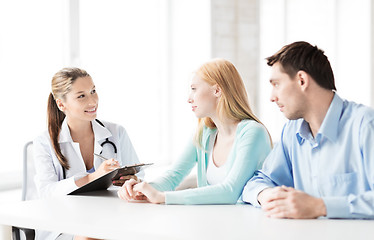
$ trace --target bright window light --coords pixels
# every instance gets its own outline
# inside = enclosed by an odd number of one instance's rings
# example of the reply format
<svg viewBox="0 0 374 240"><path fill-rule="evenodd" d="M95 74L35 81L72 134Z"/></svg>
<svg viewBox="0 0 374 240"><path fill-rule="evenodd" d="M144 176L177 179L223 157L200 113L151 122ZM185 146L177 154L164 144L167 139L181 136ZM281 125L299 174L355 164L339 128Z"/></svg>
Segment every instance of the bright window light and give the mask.
<svg viewBox="0 0 374 240"><path fill-rule="evenodd" d="M196 120L187 102L189 87L189 79L198 64L210 58L210 0L179 1L159 0L125 1L115 0L108 1L88 0L73 1L55 0L16 0L18 1L0 1L0 62L2 90L0 97L2 115L0 119L1 132L0 147L2 155L0 159L0 182L7 178L12 181L20 181L19 176L15 180L7 177L21 172L23 145L46 130L46 111L51 79L55 72L66 66L77 66L86 69L94 79L100 99L98 114L99 119L118 123L124 126L128 132L141 161L169 164L181 154L186 143L191 139L196 124ZM71 36L78 28L78 35Z"/></svg>

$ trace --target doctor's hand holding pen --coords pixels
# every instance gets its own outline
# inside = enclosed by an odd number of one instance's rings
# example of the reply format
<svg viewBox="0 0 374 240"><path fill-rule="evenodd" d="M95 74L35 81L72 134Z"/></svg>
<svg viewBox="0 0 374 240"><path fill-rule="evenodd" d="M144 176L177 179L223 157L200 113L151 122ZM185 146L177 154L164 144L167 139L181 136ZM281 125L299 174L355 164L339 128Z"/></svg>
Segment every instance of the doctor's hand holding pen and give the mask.
<svg viewBox="0 0 374 240"><path fill-rule="evenodd" d="M119 162L112 158L113 159L109 159L102 162L98 169L95 170L95 172L89 174L84 177L77 180L75 182L78 187L80 187L96 179L109 172L114 170L120 166Z"/></svg>
<svg viewBox="0 0 374 240"><path fill-rule="evenodd" d="M119 167L120 167L120 165L118 161L112 158L110 159L108 159L99 154L94 153L93 155L98 157L104 161L94 173L98 172L98 176L101 176Z"/></svg>
<svg viewBox="0 0 374 240"><path fill-rule="evenodd" d="M101 164L103 165L104 162L106 162L108 163L106 164L110 164L110 166L114 166L114 168L107 168L110 170L104 172L103 174L99 175L99 177L104 174L113 170L119 167L120 167L119 162L113 159L109 159L109 160L102 156L98 154L94 153L94 155L100 158L105 161ZM133 179L137 181L138 179L136 175L125 175L127 176L122 176L118 179L116 179L112 181L113 185L117 186L121 186L128 180ZM111 162L107 162L107 161L109 161L112 160ZM99 167L98 171L100 169Z"/></svg>
<svg viewBox="0 0 374 240"><path fill-rule="evenodd" d="M120 167L120 165L118 161L112 158L113 159L109 159L102 162L98 169L94 170L96 171L90 174L93 175L94 179L95 179L103 175Z"/></svg>

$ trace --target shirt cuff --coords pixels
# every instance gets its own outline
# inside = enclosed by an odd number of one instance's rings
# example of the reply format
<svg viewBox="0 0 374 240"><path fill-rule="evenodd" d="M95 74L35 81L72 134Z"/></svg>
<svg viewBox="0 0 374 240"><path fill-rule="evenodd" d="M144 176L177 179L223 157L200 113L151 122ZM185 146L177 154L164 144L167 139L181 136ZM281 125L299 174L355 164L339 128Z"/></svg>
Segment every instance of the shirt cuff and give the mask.
<svg viewBox="0 0 374 240"><path fill-rule="evenodd" d="M265 184L258 184L258 186L252 189L245 188L242 195L242 199L243 201L251 204L256 207L261 207L261 206L258 201L258 194L265 189L271 187Z"/></svg>
<svg viewBox="0 0 374 240"><path fill-rule="evenodd" d="M348 197L322 197L326 207L326 217L329 218L350 218L351 216L349 204L348 199Z"/></svg>

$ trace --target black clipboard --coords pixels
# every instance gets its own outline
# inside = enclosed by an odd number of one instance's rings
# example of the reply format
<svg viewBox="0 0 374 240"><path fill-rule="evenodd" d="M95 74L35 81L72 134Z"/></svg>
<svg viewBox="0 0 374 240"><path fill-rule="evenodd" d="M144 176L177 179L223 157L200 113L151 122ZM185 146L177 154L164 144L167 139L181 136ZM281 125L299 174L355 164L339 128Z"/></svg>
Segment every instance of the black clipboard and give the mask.
<svg viewBox="0 0 374 240"><path fill-rule="evenodd" d="M69 195L78 195L83 193L101 190L105 190L110 186L112 185L112 181L117 179L121 176L129 175L133 175L141 171L146 167L153 164L154 163L148 163L146 164L138 164L126 166L119 168L107 173L104 175L92 181L73 191L68 194Z"/></svg>

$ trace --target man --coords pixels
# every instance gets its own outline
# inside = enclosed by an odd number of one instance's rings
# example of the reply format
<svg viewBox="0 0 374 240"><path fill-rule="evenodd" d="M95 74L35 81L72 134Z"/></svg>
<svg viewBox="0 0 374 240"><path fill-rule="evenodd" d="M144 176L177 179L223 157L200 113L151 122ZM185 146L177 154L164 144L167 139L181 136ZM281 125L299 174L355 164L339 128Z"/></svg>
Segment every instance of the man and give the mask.
<svg viewBox="0 0 374 240"><path fill-rule="evenodd" d="M284 125L280 141L265 160L262 170L256 172L254 176L248 182L243 191L243 200L256 206L261 206L267 216L275 218L316 218L322 216L330 218L374 218L374 110L365 106L344 100L337 95L334 80L334 76L329 62L323 51L305 42L296 42L285 46L275 54L267 59L267 64L273 68L270 81L272 88L271 101L276 103L284 114L290 121Z"/></svg>

